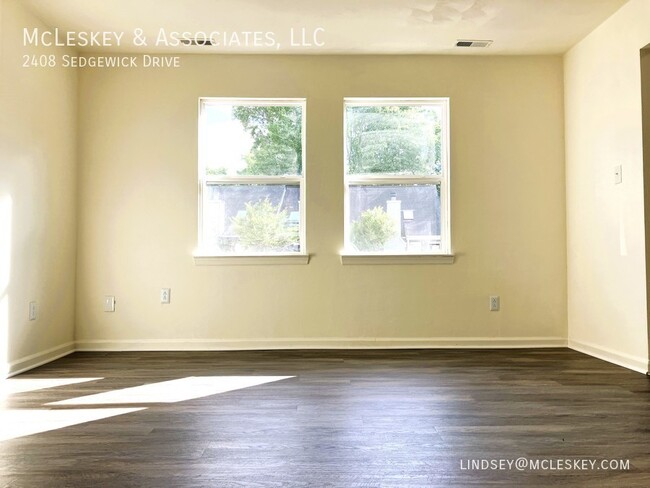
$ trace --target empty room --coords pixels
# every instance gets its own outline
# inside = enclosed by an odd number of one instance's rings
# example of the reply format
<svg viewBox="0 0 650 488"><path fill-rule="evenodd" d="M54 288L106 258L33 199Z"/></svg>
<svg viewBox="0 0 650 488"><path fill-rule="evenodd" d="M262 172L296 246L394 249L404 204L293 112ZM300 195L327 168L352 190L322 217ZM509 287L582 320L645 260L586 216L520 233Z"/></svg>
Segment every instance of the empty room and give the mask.
<svg viewBox="0 0 650 488"><path fill-rule="evenodd" d="M650 229L650 0L0 0L0 487L339 487L410 487L557 486L650 487L649 273Z"/></svg>

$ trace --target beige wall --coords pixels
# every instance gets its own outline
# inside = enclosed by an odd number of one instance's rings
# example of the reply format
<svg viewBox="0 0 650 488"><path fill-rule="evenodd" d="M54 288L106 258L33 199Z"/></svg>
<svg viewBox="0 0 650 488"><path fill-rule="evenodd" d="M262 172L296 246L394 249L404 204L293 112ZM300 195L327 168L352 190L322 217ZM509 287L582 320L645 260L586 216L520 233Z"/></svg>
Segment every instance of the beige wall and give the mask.
<svg viewBox="0 0 650 488"><path fill-rule="evenodd" d="M79 225L77 283L77 337L81 348L206 347L271 347L275 345L365 345L377 338L384 345L480 343L511 344L561 344L566 335L566 274L563 99L562 61L560 57L422 57L252 56L186 56L180 69L86 69L80 73L79 101L80 111ZM197 237L197 102L198 96L307 97L307 233L312 262L305 266L195 266L192 257ZM343 240L342 99L346 96L451 96L452 152L452 243L458 259L454 265L417 265L341 266L338 255ZM117 312L102 312L102 296L117 296ZM488 295L501 294L502 311L488 312ZM159 288L172 287L172 304L159 304ZM448 343L441 338L459 338Z"/></svg>
<svg viewBox="0 0 650 488"><path fill-rule="evenodd" d="M15 0L3 0L0 4L1 33L0 86L0 307L0 377L9 369L13 372L51 358L70 350L74 336L75 263L76 245L76 112L77 74L72 70L43 68L22 68L22 55L28 53L40 54L54 52L45 50L30 51L22 46L22 28L42 25ZM33 300L38 302L38 320L28 322L28 303Z"/></svg>
<svg viewBox="0 0 650 488"><path fill-rule="evenodd" d="M570 346L641 371L647 371L648 353L644 227L643 171L641 94L639 50L650 41L650 1L632 0L565 55L565 74L568 260L568 316ZM623 164L623 184L614 185L614 166Z"/></svg>

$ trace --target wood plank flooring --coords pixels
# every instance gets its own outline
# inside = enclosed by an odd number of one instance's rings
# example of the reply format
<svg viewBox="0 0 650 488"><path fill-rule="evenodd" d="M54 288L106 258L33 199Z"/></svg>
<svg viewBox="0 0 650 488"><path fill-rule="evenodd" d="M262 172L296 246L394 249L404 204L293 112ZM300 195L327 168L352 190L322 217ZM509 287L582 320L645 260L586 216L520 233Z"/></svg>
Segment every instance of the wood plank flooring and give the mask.
<svg viewBox="0 0 650 488"><path fill-rule="evenodd" d="M0 401L0 422L34 408L29 427L39 429L39 420L65 416L77 422L104 409L129 408L141 410L0 441L0 487L346 487L402 487L545 486L650 487L650 378L567 349L541 350L456 350L77 353L10 380ZM215 385L196 385L197 381L219 377L288 376L268 383L178 401L179 385L190 384L189 395L202 395ZM98 396L81 405L47 405L54 402L166 381L197 377L163 386L151 399L135 390L122 393L123 398ZM472 462L505 462L522 457L547 463L535 469L469 469ZM93 380L35 390L34 380L66 380L97 378ZM603 460L629 460L629 469L597 469ZM576 460L594 460L596 469L567 469ZM4 423L5 435L13 428L26 425Z"/></svg>

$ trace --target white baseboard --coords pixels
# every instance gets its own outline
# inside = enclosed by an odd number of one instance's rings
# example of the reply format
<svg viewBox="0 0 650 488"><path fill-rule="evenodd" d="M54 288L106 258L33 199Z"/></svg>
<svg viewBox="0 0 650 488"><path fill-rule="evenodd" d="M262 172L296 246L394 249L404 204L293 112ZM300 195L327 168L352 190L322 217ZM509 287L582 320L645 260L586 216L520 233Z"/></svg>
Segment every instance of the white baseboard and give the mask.
<svg viewBox="0 0 650 488"><path fill-rule="evenodd" d="M472 337L470 338L311 338L239 340L191 339L180 340L172 339L127 340L90 340L71 342L34 354L21 358L6 365L4 371L0 371L0 378L14 376L65 356L76 351L207 351L252 350L307 349L472 349L559 348L566 347L644 374L650 372L650 363L646 358L636 357L592 344L556 337L518 337L506 338Z"/></svg>
<svg viewBox="0 0 650 488"><path fill-rule="evenodd" d="M43 351L21 358L6 365L6 369L0 377L4 377L8 378L14 376L68 355L75 351L75 342L69 342L44 351Z"/></svg>
<svg viewBox="0 0 650 488"><path fill-rule="evenodd" d="M647 358L637 357L593 344L569 339L568 344L569 348L620 366L645 374L649 371L650 364Z"/></svg>
<svg viewBox="0 0 650 488"><path fill-rule="evenodd" d="M311 338L219 340L213 339L194 339L178 340L174 339L134 340L86 340L76 341L76 351L194 351L251 350L306 349L424 349L462 348L467 349L477 348L486 349L513 348L554 348L567 347L566 339L558 337L527 337L499 338L476 337L472 338Z"/></svg>

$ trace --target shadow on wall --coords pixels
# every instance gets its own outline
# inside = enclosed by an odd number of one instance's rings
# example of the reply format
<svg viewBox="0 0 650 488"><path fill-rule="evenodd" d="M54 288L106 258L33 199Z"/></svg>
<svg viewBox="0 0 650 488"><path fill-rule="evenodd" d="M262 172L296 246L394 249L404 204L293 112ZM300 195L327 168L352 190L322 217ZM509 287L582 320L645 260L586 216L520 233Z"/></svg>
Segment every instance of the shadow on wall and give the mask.
<svg viewBox="0 0 650 488"><path fill-rule="evenodd" d="M645 236L646 286L647 327L648 347L649 354L648 361L648 368L650 371L650 43L640 51L642 102L643 144L643 164L644 192Z"/></svg>

